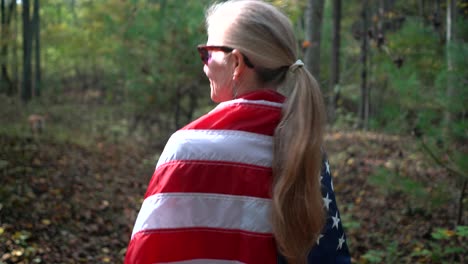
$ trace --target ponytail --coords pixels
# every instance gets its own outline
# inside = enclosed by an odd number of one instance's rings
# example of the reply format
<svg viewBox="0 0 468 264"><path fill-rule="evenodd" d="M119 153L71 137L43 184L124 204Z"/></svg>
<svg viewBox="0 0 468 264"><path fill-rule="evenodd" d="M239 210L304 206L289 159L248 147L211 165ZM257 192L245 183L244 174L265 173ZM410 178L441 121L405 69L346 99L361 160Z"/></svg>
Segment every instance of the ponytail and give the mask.
<svg viewBox="0 0 468 264"><path fill-rule="evenodd" d="M275 132L274 139L273 176L274 176L273 189L272 223L274 235L281 253L285 256L289 263L305 263L308 253L316 242L325 222L325 213L323 207L320 184L321 152L324 131L325 113L323 99L317 82L309 72L302 66L293 70L289 70L287 74L292 76L295 81L294 89L283 107L282 119Z"/></svg>

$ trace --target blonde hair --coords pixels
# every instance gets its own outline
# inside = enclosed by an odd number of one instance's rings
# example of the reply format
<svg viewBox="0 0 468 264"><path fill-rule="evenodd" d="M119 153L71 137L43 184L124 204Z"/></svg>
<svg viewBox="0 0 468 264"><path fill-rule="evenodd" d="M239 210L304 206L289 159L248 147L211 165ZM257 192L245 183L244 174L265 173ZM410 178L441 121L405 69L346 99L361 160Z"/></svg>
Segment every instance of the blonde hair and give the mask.
<svg viewBox="0 0 468 264"><path fill-rule="evenodd" d="M279 250L287 259L289 263L305 263L308 253L314 245L323 227L325 219L319 179L322 159L321 149L323 138L325 113L322 96L317 82L304 66L292 71L288 68L297 60L296 41L290 20L275 7L262 1L250 0L235 0L213 5L207 12L207 26L208 34L223 34L223 45L235 48L248 57L255 67L258 77L263 83L283 89L290 89L290 94L283 107L282 118L274 133L273 174L274 178L272 190L272 217L273 233Z"/></svg>

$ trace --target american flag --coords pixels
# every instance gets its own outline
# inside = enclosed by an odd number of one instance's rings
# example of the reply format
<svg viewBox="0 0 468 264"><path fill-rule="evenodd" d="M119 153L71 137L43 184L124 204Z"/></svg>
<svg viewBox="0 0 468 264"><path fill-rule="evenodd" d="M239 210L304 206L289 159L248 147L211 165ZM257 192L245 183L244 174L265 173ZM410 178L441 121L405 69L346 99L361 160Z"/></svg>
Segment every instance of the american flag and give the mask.
<svg viewBox="0 0 468 264"><path fill-rule="evenodd" d="M261 91L252 93L241 98L219 104L215 109L173 134L169 140L157 164L135 224L125 259L125 264L174 263L275 263L282 261L277 252L270 222L273 134L280 119L284 97L273 91ZM318 253L324 259L331 259L339 253L347 252L344 235L337 210L328 167L326 167L322 179L324 186L324 203L330 212L335 212L317 245ZM331 250L332 241L338 244ZM332 263L319 261L313 263Z"/></svg>
<svg viewBox="0 0 468 264"><path fill-rule="evenodd" d="M308 259L309 264L317 263L322 264L346 264L351 263L351 259L346 241L346 238L339 212L334 191L333 183L329 163L325 155L323 161L322 170L320 179L322 187L323 202L327 212L327 217L326 224L321 234L318 238L316 244L309 254ZM284 264L288 262L281 256L278 256L278 264Z"/></svg>

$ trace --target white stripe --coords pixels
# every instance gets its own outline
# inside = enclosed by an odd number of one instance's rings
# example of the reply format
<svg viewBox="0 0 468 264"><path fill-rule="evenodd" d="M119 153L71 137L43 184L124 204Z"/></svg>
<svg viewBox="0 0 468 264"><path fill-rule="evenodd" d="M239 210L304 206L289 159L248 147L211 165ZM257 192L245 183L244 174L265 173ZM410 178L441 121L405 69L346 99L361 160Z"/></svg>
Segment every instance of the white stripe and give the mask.
<svg viewBox="0 0 468 264"><path fill-rule="evenodd" d="M160 261L159 264L243 264L244 262L235 261L231 260L226 260L208 259L196 259L194 260L179 261L173 262L166 262L162 263Z"/></svg>
<svg viewBox="0 0 468 264"><path fill-rule="evenodd" d="M224 102L221 103L217 105L217 107L213 109L215 109L222 108L233 104L244 103L246 104L261 105L276 107L280 108L284 105L281 103L274 102L263 100L250 100L244 99L240 98L242 99L237 99Z"/></svg>
<svg viewBox="0 0 468 264"><path fill-rule="evenodd" d="M139 213L132 233L132 237L138 232L147 230L175 228L186 228L201 227L242 230L251 232L262 233L271 233L270 215L271 205L270 199L231 195L192 193L159 193L146 198Z"/></svg>
<svg viewBox="0 0 468 264"><path fill-rule="evenodd" d="M254 133L235 130L179 130L172 135L158 161L156 168L167 162L177 160L202 160L217 161L236 162L267 167L271 167L272 163L272 159L273 137Z"/></svg>

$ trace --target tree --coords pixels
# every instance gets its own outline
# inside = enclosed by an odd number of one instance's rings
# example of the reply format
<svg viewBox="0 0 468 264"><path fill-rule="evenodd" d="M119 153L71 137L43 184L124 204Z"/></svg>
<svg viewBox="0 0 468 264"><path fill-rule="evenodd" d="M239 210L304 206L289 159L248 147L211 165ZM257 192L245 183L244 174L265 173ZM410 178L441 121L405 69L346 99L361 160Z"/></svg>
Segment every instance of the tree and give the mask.
<svg viewBox="0 0 468 264"><path fill-rule="evenodd" d="M34 92L34 96L40 96L41 78L41 74L40 51L40 17L39 8L40 10L39 0L34 0L34 8L32 24L31 28L34 30L35 61L35 73Z"/></svg>
<svg viewBox="0 0 468 264"><path fill-rule="evenodd" d="M446 95L446 101L447 105L444 112L443 132L448 141L453 143L455 136L451 129L455 126L451 123L461 123L464 121L457 120L454 117L451 105L456 104L454 97L456 93L455 82L455 65L453 56L452 45L456 40L455 29L456 15L457 13L455 0L447 0L446 21L446 61L447 72ZM463 171L456 167L457 170L462 172L457 175L460 188L460 194L458 202L459 205L457 215L457 225L461 225L463 216L463 203L468 183L468 178L466 174L464 176Z"/></svg>
<svg viewBox="0 0 468 264"><path fill-rule="evenodd" d="M22 0L22 8L23 30L23 81L21 97L23 102L27 102L31 99L32 93L32 85L31 81L32 81L31 77L32 67L31 63L32 59L32 39L30 17L30 4L29 0Z"/></svg>
<svg viewBox="0 0 468 264"><path fill-rule="evenodd" d="M433 23L434 28L438 33L442 42L443 38L444 40L444 32L442 24L443 20L441 9L441 2L440 0L436 0L434 3Z"/></svg>
<svg viewBox="0 0 468 264"><path fill-rule="evenodd" d="M320 73L320 52L321 32L323 16L324 4L324 0L309 0L307 8L305 13L306 17L306 22L305 31L306 29L305 39L309 44L305 51L304 58L306 66L315 78L319 81Z"/></svg>
<svg viewBox="0 0 468 264"><path fill-rule="evenodd" d="M359 126L362 128L367 129L369 120L369 110L370 102L369 89L367 85L367 63L368 41L368 16L367 12L368 6L368 1L364 0L362 5L361 16L362 23L361 34L361 69L361 95L359 111Z"/></svg>
<svg viewBox="0 0 468 264"><path fill-rule="evenodd" d="M333 0L332 17L333 17L332 48L332 55L330 67L330 98L328 106L329 106L329 119L332 123L335 117L335 113L336 103L339 98L340 63L340 33L341 29L340 25L341 21L341 0Z"/></svg>
<svg viewBox="0 0 468 264"><path fill-rule="evenodd" d="M455 4L455 0L447 0L446 25L446 53L447 75L447 87L446 89L447 103L450 104L450 99L454 96L453 77L452 79L453 71L453 65L451 48L454 30L453 27L454 16L457 12L454 12ZM444 122L445 120L444 129L446 135L448 132L448 128L452 119L451 110L447 107L444 113Z"/></svg>
<svg viewBox="0 0 468 264"><path fill-rule="evenodd" d="M2 40L0 43L0 89L4 89L7 94L12 94L13 88L13 83L9 75L7 66L8 60L8 48L10 43L13 38L10 28L10 23L12 20L13 15L16 11L16 1L0 0L0 17L1 21L0 26L0 35Z"/></svg>
<svg viewBox="0 0 468 264"><path fill-rule="evenodd" d="M7 93L10 95L17 94L19 90L19 83L18 64L19 66L18 59L18 41L17 41L19 29L19 22L17 9L17 5L16 1L12 1L13 7L12 6L13 14L12 13L14 25L13 36L14 39L12 49L12 53L13 79L13 84L12 89Z"/></svg>

